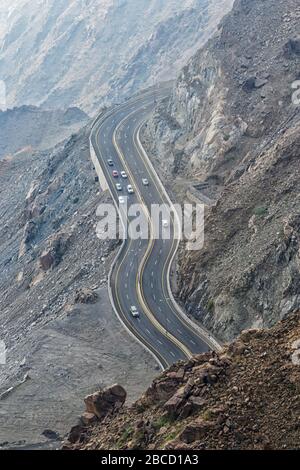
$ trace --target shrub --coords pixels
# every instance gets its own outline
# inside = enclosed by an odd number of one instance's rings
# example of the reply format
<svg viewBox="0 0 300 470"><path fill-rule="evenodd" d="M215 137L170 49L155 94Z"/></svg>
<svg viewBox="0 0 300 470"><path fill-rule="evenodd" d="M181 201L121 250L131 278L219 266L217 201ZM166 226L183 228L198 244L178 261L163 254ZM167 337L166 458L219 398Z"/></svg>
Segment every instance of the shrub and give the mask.
<svg viewBox="0 0 300 470"><path fill-rule="evenodd" d="M267 215L268 211L268 208L263 206L258 206L260 207L256 207L253 212L254 214L255 215L259 217L263 217Z"/></svg>

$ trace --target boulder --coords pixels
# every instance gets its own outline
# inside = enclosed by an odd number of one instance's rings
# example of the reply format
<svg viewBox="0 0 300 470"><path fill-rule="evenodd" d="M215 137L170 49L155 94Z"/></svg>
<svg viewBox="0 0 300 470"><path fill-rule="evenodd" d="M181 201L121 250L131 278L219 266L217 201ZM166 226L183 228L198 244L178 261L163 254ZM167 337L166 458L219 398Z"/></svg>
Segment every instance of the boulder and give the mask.
<svg viewBox="0 0 300 470"><path fill-rule="evenodd" d="M203 408L203 407L206 402L203 398L194 396L190 396L189 399L189 403L191 403L192 407L192 412L194 412L198 411Z"/></svg>
<svg viewBox="0 0 300 470"><path fill-rule="evenodd" d="M57 266L61 262L62 258L66 251L69 243L70 235L67 233L59 232L61 233L57 233L48 239L46 249L44 250L39 258L39 262L40 266L44 271L48 271L51 268Z"/></svg>
<svg viewBox="0 0 300 470"><path fill-rule="evenodd" d="M80 441L84 431L84 427L82 425L78 424L72 427L68 437L68 441L72 444L74 444L79 441Z"/></svg>
<svg viewBox="0 0 300 470"><path fill-rule="evenodd" d="M248 92L248 93L254 90L255 90L256 86L255 85L256 81L256 77L254 76L247 78L244 82L242 86L243 91Z"/></svg>
<svg viewBox="0 0 300 470"><path fill-rule="evenodd" d="M126 390L121 386L116 384L111 387L106 388L86 397L84 400L86 407L86 412L95 415L98 419L102 419L109 414L111 414L122 407L125 402L126 398Z"/></svg>
<svg viewBox="0 0 300 470"><path fill-rule="evenodd" d="M60 437L58 433L52 430L48 429L44 430L42 433L43 437L44 435L47 439L52 440L60 440Z"/></svg>
<svg viewBox="0 0 300 470"><path fill-rule="evenodd" d="M92 413L86 412L84 412L81 417L81 423L82 421L83 425L88 426L96 422L98 419L96 415Z"/></svg>
<svg viewBox="0 0 300 470"><path fill-rule="evenodd" d="M189 444L203 438L212 428L215 424L216 423L205 421L202 419L198 419L198 420L189 425L180 433L179 438L183 443Z"/></svg>
<svg viewBox="0 0 300 470"><path fill-rule="evenodd" d="M74 301L76 302L74 303L88 304L92 304L96 302L97 302L98 296L96 292L88 288L82 288L84 289L80 289L76 290L75 297Z"/></svg>
<svg viewBox="0 0 300 470"><path fill-rule="evenodd" d="M175 393L165 404L163 407L164 411L166 411L167 412L169 416L174 417L178 416L181 408L183 407L186 402L186 400L183 394L182 395Z"/></svg>
<svg viewBox="0 0 300 470"><path fill-rule="evenodd" d="M54 259L51 253L49 252L45 252L40 256L39 260L40 266L43 271L47 271L52 267L54 263Z"/></svg>
<svg viewBox="0 0 300 470"><path fill-rule="evenodd" d="M284 47L284 51L286 56L290 58L291 57L294 55L300 55L300 37L297 38L291 39L290 38L287 42Z"/></svg>

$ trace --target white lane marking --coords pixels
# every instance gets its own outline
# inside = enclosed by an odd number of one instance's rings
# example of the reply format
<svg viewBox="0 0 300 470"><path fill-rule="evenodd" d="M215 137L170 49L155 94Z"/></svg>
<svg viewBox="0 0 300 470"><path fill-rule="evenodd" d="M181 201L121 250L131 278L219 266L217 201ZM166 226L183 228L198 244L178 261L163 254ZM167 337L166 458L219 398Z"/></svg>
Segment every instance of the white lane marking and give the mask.
<svg viewBox="0 0 300 470"><path fill-rule="evenodd" d="M168 317L167 319L167 323L171 323Z"/></svg>
<svg viewBox="0 0 300 470"><path fill-rule="evenodd" d="M126 295L127 301L129 299L129 295L127 293Z"/></svg>
<svg viewBox="0 0 300 470"><path fill-rule="evenodd" d="M151 276L153 277L154 276L154 272L152 270Z"/></svg>
<svg viewBox="0 0 300 470"><path fill-rule="evenodd" d="M127 288L127 283L125 283L125 288Z"/></svg>
<svg viewBox="0 0 300 470"><path fill-rule="evenodd" d="M156 302L156 297L154 293L153 296L153 298Z"/></svg>
<svg viewBox="0 0 300 470"><path fill-rule="evenodd" d="M149 329L146 329L146 331L151 337L151 331L150 333Z"/></svg>
<svg viewBox="0 0 300 470"><path fill-rule="evenodd" d="M129 273L127 271L126 275L127 279L129 277Z"/></svg>
<svg viewBox="0 0 300 470"><path fill-rule="evenodd" d="M163 343L159 340L156 341L161 345L163 345Z"/></svg>
<svg viewBox="0 0 300 470"><path fill-rule="evenodd" d="M158 261L156 258L155 263L156 266L158 262Z"/></svg>
<svg viewBox="0 0 300 470"><path fill-rule="evenodd" d="M177 332L181 335L182 335L182 331L178 329L177 328Z"/></svg>
<svg viewBox="0 0 300 470"><path fill-rule="evenodd" d="M151 282L151 287L153 290L154 285L153 287L153 282Z"/></svg>
<svg viewBox="0 0 300 470"><path fill-rule="evenodd" d="M190 343L194 345L196 345L194 341L192 340L190 340Z"/></svg>
<svg viewBox="0 0 300 470"><path fill-rule="evenodd" d="M175 358L175 356L173 352L171 351L170 350L171 355Z"/></svg>

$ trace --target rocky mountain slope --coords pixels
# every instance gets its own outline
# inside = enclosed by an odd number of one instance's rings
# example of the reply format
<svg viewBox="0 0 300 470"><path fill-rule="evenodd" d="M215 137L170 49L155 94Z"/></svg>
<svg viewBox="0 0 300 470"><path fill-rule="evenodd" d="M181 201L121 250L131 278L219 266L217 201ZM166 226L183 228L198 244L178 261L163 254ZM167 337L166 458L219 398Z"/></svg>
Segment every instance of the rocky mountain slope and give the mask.
<svg viewBox="0 0 300 470"><path fill-rule="evenodd" d="M119 99L164 78L174 76L179 69L215 28L217 22L232 4L232 0L174 0L170 1L154 0L77 0L70 2L66 0L51 0L47 2L33 1L22 0L10 2L9 9L6 2L0 9L2 46L0 53L0 78L5 81L7 89L7 101L9 107L26 104L59 108L76 105L88 111L96 111L103 100Z"/></svg>
<svg viewBox="0 0 300 470"><path fill-rule="evenodd" d="M57 447L81 410L82 396L98 388L117 381L128 388L131 400L135 399L156 374L158 367L153 358L127 334L112 310L107 291L107 275L117 248L116 241L100 241L96 235L96 208L101 201L108 201L108 194L100 192L89 153L89 126L87 126L50 150L40 151L25 149L0 161L0 339L5 342L7 350L7 363L0 365L0 448ZM19 126L19 109L11 112L11 128ZM45 123L41 120L42 130ZM13 116L17 120L12 124Z"/></svg>
<svg viewBox="0 0 300 470"><path fill-rule="evenodd" d="M89 121L89 117L78 108L70 108L66 110L44 110L40 108L32 106L22 106L22 107L0 112L0 159L11 154L24 150L24 148L39 149L44 149L52 147L80 129Z"/></svg>
<svg viewBox="0 0 300 470"><path fill-rule="evenodd" d="M171 100L158 108L144 132L144 139L155 161L178 201L188 201L192 192L193 200L209 202L206 214L204 249L188 253L183 248L179 259L179 297L184 303L188 311L223 340L233 339L242 329L257 326L268 326L300 307L299 277L300 273L299 248L299 130L300 126L299 107L293 99L293 83L299 79L300 53L299 25L300 9L297 1L259 0L236 0L232 11L222 21L215 36L196 54L182 71L175 86Z"/></svg>
<svg viewBox="0 0 300 470"><path fill-rule="evenodd" d="M179 362L157 378L139 400L129 407L124 406L126 395L125 389L116 385L85 398L86 409L81 424L73 428L63 448L80 449L198 449L202 450L217 449L241 449L246 450L295 449L300 447L299 421L300 339L300 314L296 313L270 330L250 330L243 332L237 340L224 348L220 354L209 353L197 356L187 362Z"/></svg>

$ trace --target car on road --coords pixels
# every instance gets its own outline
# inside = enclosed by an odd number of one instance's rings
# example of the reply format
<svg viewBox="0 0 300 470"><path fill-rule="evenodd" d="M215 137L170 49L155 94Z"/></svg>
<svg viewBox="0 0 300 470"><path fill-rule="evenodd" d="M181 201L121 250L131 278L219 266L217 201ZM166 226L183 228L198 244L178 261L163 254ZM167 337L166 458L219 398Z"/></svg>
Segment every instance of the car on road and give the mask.
<svg viewBox="0 0 300 470"><path fill-rule="evenodd" d="M108 159L107 162L110 167L114 166L114 163L112 159Z"/></svg>
<svg viewBox="0 0 300 470"><path fill-rule="evenodd" d="M117 199L119 199L119 203L121 204L125 204L125 197L121 196Z"/></svg>
<svg viewBox="0 0 300 470"><path fill-rule="evenodd" d="M137 306L131 306L130 308L130 312L133 317L135 318L139 317L139 313L136 307Z"/></svg>
<svg viewBox="0 0 300 470"><path fill-rule="evenodd" d="M119 176L117 169L116 171L115 169L112 173L113 177L116 178Z"/></svg>
<svg viewBox="0 0 300 470"><path fill-rule="evenodd" d="M120 173L122 178L127 179L127 177L128 177L126 172L125 171L121 171L121 173Z"/></svg>
<svg viewBox="0 0 300 470"><path fill-rule="evenodd" d="M169 226L169 221L165 219L163 221L162 219L162 224L164 228L170 227Z"/></svg>
<svg viewBox="0 0 300 470"><path fill-rule="evenodd" d="M127 190L129 194L133 194L134 193L134 189L133 189L132 185L127 185Z"/></svg>
<svg viewBox="0 0 300 470"><path fill-rule="evenodd" d="M119 183L117 183L116 186L117 191L122 191L122 189L123 189L121 184Z"/></svg>
<svg viewBox="0 0 300 470"><path fill-rule="evenodd" d="M149 186L149 182L148 179L144 178L143 177L142 182L144 186Z"/></svg>

